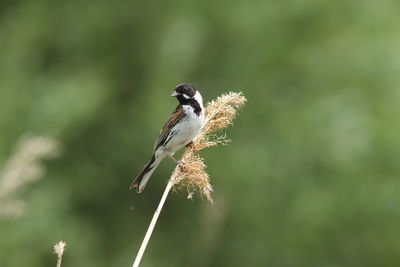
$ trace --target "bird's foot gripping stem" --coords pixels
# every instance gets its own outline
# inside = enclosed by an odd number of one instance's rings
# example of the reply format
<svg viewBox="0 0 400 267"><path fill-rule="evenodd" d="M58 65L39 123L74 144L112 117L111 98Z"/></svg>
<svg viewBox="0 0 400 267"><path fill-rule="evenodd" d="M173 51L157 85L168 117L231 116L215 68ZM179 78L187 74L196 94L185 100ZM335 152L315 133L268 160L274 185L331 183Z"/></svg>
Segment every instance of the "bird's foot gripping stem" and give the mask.
<svg viewBox="0 0 400 267"><path fill-rule="evenodd" d="M176 163L181 169L182 170L183 170L185 166L185 162L181 160L176 160L172 155L168 155L168 157Z"/></svg>

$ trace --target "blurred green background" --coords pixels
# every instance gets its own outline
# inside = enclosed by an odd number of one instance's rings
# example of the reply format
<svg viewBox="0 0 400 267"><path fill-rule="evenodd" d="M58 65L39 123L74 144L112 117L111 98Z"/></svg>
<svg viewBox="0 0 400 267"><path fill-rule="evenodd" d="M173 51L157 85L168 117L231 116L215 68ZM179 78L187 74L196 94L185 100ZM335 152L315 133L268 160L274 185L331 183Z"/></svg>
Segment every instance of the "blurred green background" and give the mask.
<svg viewBox="0 0 400 267"><path fill-rule="evenodd" d="M170 195L140 266L308 266L399 266L400 258L400 115L400 2L396 0L332 1L299 0L279 1L148 1L140 0L100 1L4 0L0 3L0 165L2 179L15 169L23 169L14 178L18 186L0 198L0 267L55 266L56 257L51 246L61 239L68 243L62 266L131 266L174 164L166 159L158 168L144 192L140 194L127 190L132 180L149 157L159 129L177 103L170 95L174 87L181 82L190 82L200 89L206 102L228 91L242 91L249 100L227 133L232 142L231 146L210 148L202 152L215 190L213 206L201 199L187 200L185 192ZM22 154L13 157L22 141L39 135L59 142L62 148L58 158L44 160L30 183Z"/></svg>

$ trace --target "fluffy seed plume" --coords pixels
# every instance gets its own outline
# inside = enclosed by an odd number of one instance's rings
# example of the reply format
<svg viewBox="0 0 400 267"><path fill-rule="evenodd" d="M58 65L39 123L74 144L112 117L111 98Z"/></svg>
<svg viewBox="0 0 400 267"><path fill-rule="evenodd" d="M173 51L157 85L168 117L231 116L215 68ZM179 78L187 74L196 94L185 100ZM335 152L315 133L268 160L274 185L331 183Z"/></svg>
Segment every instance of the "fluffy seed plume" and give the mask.
<svg viewBox="0 0 400 267"><path fill-rule="evenodd" d="M182 169L177 166L173 172L171 178L175 188L180 189L185 189L188 191L190 200L192 198L193 192L197 192L202 196L206 197L208 201L213 202L211 195L213 189L210 183L209 176L205 170L206 166L203 159L198 155L197 151L209 147L219 145L219 144L224 145L231 141L224 136L219 136L214 133L231 125L236 115L236 110L245 104L246 98L240 93L229 92L208 103L205 109L205 123L203 128L199 135L193 140L193 145L187 148L183 154L182 159L185 163L185 167Z"/></svg>
<svg viewBox="0 0 400 267"><path fill-rule="evenodd" d="M60 241L54 245L54 253L57 254L58 257L62 257L62 255L63 255L66 244L64 241Z"/></svg>
<svg viewBox="0 0 400 267"><path fill-rule="evenodd" d="M56 267L61 267L61 263L63 254L65 249L66 243L64 241L60 241L54 245L54 253L57 254L57 263Z"/></svg>
<svg viewBox="0 0 400 267"><path fill-rule="evenodd" d="M2 170L0 170L0 219L3 217L22 215L25 202L16 197L17 192L20 188L41 178L45 172L45 168L42 163L42 160L57 157L60 151L60 143L52 138L44 136L36 136L26 135L25 137L21 138L17 144L15 151L6 162Z"/></svg>

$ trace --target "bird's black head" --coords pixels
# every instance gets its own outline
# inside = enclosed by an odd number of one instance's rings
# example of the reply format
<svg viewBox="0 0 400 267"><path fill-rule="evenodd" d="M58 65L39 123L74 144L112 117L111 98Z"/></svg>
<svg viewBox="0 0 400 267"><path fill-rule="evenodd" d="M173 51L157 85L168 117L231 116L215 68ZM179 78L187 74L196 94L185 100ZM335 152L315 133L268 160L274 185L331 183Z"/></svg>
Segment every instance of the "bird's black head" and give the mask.
<svg viewBox="0 0 400 267"><path fill-rule="evenodd" d="M173 92L171 96L176 97L181 104L184 104L191 101L194 97L196 93L196 89L190 84L186 83L182 83L177 86L176 87Z"/></svg>

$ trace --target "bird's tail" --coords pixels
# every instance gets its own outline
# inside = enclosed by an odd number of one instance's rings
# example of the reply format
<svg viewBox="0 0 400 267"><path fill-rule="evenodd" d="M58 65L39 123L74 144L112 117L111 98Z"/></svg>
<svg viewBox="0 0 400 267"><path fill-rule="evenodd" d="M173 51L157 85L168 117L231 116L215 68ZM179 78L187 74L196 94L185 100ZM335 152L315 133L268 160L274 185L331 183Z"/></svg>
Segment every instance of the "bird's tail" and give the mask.
<svg viewBox="0 0 400 267"><path fill-rule="evenodd" d="M155 155L153 154L150 160L145 166L141 172L138 175L130 186L130 189L137 187L136 192L141 193L144 189L149 179L161 161L163 159L159 157L156 159Z"/></svg>

